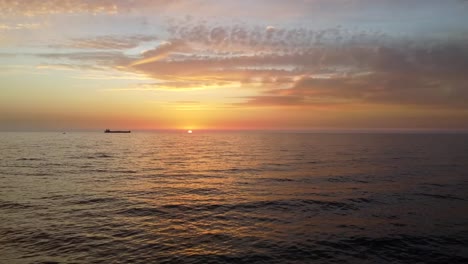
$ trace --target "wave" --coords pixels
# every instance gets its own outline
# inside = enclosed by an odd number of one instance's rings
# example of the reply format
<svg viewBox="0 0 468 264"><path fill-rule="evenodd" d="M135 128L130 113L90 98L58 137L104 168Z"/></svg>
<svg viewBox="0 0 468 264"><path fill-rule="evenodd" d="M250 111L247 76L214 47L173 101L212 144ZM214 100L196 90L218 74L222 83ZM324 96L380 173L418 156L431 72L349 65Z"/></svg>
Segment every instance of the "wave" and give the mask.
<svg viewBox="0 0 468 264"><path fill-rule="evenodd" d="M41 161L45 159L37 158L19 158L15 160L20 161Z"/></svg>
<svg viewBox="0 0 468 264"><path fill-rule="evenodd" d="M16 202L0 201L0 209L28 209L33 207L32 205L24 204Z"/></svg>
<svg viewBox="0 0 468 264"><path fill-rule="evenodd" d="M71 201L68 203L73 204L83 205L94 204L111 203L116 202L121 200L116 198L110 197L106 197L104 198L94 198L82 199L74 201Z"/></svg>
<svg viewBox="0 0 468 264"><path fill-rule="evenodd" d="M449 194L443 194L445 195L440 194L436 194L422 193L417 193L414 195L430 197L433 198L449 200L458 200L465 201L465 199Z"/></svg>
<svg viewBox="0 0 468 264"><path fill-rule="evenodd" d="M220 214L233 211L244 213L250 212L267 211L299 211L303 213L308 212L313 212L318 213L328 211L353 211L359 209L359 204L372 202L370 200L362 198L359 199L351 199L346 202L311 200L298 199L288 200L280 200L262 201L239 203L212 203L188 205L189 204L168 204L157 206L148 206L126 209L117 213L128 215L126 216L161 216L162 214L175 215L182 213L195 215L198 213L203 213L208 212L212 214Z"/></svg>

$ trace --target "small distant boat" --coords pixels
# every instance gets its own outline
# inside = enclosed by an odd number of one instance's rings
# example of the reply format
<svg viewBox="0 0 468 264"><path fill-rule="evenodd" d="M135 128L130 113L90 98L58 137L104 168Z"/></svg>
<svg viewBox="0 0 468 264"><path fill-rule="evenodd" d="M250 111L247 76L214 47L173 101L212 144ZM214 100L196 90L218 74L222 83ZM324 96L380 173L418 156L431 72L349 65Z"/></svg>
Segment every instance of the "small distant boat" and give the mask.
<svg viewBox="0 0 468 264"><path fill-rule="evenodd" d="M113 131L109 129L107 129L103 132L106 133L131 133L131 131L127 130L129 131L121 131L117 130Z"/></svg>

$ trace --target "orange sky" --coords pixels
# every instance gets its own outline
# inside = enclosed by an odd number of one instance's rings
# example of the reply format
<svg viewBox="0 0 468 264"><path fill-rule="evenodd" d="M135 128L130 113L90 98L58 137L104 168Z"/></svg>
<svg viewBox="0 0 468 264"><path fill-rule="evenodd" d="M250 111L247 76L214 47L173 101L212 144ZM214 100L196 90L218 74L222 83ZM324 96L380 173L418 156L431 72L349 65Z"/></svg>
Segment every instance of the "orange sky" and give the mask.
<svg viewBox="0 0 468 264"><path fill-rule="evenodd" d="M40 0L22 1L0 0L0 130L100 130L105 128L134 129L267 129L275 130L358 129L468 129L468 52L466 36L468 32L468 3L463 1L416 0L411 2L358 0L258 1L102 1Z"/></svg>

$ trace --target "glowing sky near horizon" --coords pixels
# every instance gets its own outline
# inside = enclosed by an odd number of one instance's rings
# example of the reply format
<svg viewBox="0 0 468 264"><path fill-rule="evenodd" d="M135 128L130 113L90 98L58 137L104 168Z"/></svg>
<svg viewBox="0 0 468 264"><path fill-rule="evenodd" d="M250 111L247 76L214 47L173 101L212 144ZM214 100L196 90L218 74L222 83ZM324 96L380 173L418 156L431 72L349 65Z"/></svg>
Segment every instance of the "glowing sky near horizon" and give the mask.
<svg viewBox="0 0 468 264"><path fill-rule="evenodd" d="M468 129L468 1L410 0L303 0L291 1L269 0L230 1L128 0L0 0L0 130L87 129L121 128L130 129L312 129Z"/></svg>

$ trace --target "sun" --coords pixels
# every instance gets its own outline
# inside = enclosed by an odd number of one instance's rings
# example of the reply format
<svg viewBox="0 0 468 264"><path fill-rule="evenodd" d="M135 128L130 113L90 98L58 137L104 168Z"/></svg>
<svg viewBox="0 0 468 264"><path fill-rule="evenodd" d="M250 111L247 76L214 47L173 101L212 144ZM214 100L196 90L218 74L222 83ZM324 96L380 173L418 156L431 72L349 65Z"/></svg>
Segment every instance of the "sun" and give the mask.
<svg viewBox="0 0 468 264"><path fill-rule="evenodd" d="M191 134L192 132L192 130L188 130L187 133Z"/></svg>

